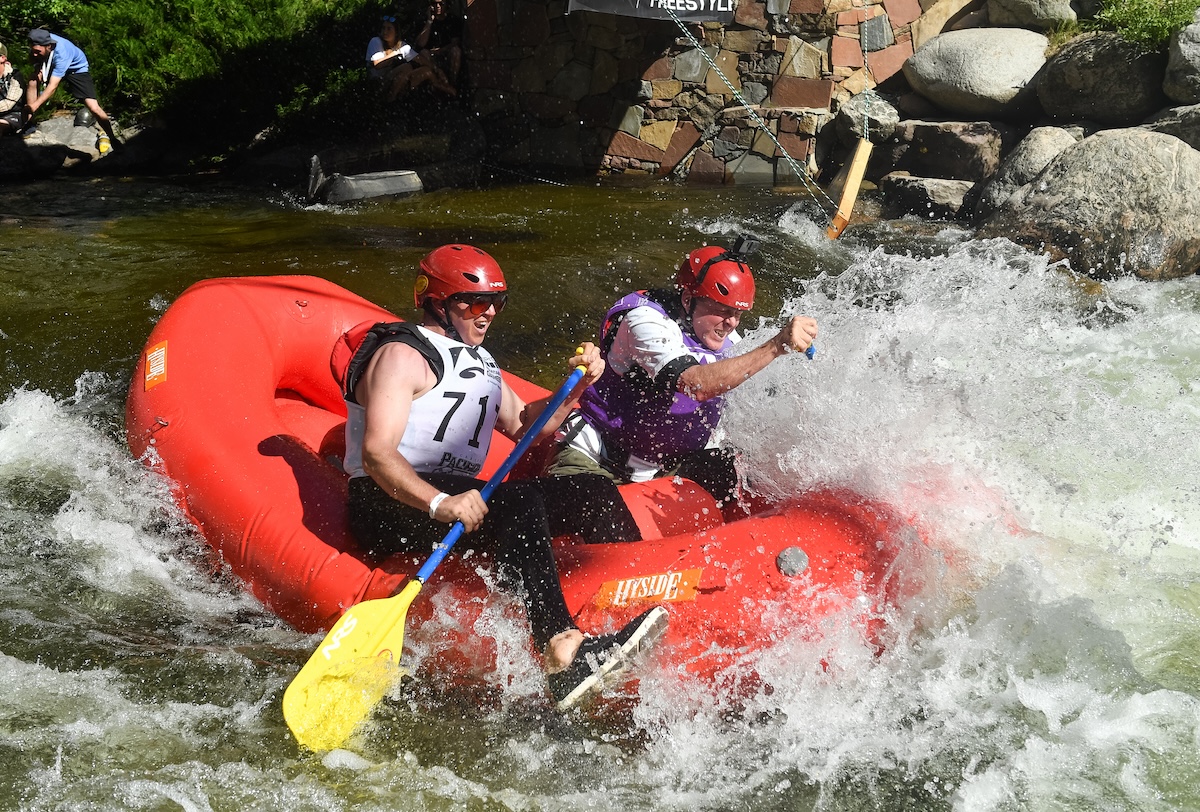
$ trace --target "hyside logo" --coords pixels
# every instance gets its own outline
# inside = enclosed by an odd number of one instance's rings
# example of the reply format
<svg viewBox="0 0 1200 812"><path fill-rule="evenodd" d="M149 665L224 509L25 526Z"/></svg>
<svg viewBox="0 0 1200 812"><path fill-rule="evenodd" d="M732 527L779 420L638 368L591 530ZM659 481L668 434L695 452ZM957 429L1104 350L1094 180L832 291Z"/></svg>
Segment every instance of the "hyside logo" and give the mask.
<svg viewBox="0 0 1200 812"><path fill-rule="evenodd" d="M697 568L681 571L674 571L605 582L595 596L596 608L623 607L639 603L656 603L690 601L695 599L703 568Z"/></svg>
<svg viewBox="0 0 1200 812"><path fill-rule="evenodd" d="M148 391L160 383L164 382L167 377L167 341L162 341L147 349L145 355L144 374L144 390Z"/></svg>
<svg viewBox="0 0 1200 812"><path fill-rule="evenodd" d="M320 651L324 656L327 661L332 659L333 652L340 648L343 639L352 634L357 625L357 617L349 613L347 613L331 633L330 638L330 642L321 647Z"/></svg>

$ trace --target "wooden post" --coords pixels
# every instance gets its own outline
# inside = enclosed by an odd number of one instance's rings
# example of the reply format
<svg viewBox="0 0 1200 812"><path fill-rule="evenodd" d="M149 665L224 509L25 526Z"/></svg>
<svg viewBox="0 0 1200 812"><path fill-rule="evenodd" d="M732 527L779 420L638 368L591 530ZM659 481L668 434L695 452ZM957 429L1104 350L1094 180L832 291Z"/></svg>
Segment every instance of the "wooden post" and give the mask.
<svg viewBox="0 0 1200 812"><path fill-rule="evenodd" d="M831 239L837 239L848 225L873 146L868 139L860 138L848 167L836 214L827 230L827 236ZM838 184L836 178L833 185Z"/></svg>

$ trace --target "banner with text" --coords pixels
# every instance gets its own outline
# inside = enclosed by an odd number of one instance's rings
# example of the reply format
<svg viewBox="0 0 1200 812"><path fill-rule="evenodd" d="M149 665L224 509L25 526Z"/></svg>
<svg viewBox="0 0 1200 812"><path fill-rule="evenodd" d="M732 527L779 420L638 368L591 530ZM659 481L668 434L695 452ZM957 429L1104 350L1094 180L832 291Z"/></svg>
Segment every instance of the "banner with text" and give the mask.
<svg viewBox="0 0 1200 812"><path fill-rule="evenodd" d="M569 12L580 11L590 11L651 19L673 20L671 12L682 21L691 22L715 21L727 24L732 22L737 0L569 0Z"/></svg>

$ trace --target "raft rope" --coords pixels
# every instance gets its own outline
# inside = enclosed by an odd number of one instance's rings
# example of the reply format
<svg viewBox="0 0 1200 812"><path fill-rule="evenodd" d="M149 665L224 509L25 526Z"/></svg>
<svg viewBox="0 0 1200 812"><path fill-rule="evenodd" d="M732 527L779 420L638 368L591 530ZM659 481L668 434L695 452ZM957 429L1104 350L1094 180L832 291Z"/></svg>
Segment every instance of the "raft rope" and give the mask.
<svg viewBox="0 0 1200 812"><path fill-rule="evenodd" d="M730 90L737 101L745 107L751 118L770 139L786 160L791 169L802 182L810 195L820 205L822 200L829 204L833 213L826 213L831 223L838 210L838 205L809 177L807 173L786 150L755 109L735 87L669 4L665 3L663 7L687 38L693 47L699 51L705 60Z"/></svg>
<svg viewBox="0 0 1200 812"><path fill-rule="evenodd" d="M873 73L869 66L867 52L862 35L862 28L860 23L859 31L860 49L862 55L863 65L867 80L875 82L875 86L878 86L878 82L874 80ZM862 139L869 142L869 120L871 100L871 95L866 95L865 106L862 125ZM866 82L864 82L863 94L866 94L870 88L866 87Z"/></svg>
<svg viewBox="0 0 1200 812"><path fill-rule="evenodd" d="M552 180L534 175L513 170L483 160L480 165L495 171L502 172L527 180L532 180L540 183L566 188L568 184Z"/></svg>

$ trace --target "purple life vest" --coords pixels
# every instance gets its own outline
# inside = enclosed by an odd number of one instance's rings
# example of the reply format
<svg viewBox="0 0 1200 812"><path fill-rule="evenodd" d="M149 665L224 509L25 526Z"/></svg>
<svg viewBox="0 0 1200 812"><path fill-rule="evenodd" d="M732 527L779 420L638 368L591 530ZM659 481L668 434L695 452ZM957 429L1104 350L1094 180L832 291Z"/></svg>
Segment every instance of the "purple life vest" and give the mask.
<svg viewBox="0 0 1200 812"><path fill-rule="evenodd" d="M655 382L643 368L635 363L625 375L619 375L609 366L598 381L586 390L580 399L581 415L601 434L611 461L623 466L630 455L668 468L684 455L706 447L721 416L723 397L716 397L700 402L683 393ZM621 320L631 309L646 306L681 324L684 319L677 290L633 292L618 301L606 314L600 333L602 355L606 360ZM684 329L683 338L686 348L702 365L717 360L733 344L728 338L719 352L711 351Z"/></svg>

